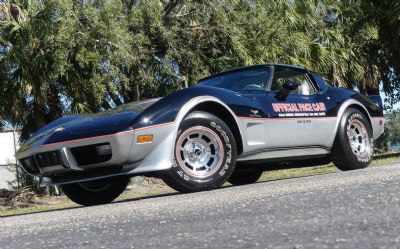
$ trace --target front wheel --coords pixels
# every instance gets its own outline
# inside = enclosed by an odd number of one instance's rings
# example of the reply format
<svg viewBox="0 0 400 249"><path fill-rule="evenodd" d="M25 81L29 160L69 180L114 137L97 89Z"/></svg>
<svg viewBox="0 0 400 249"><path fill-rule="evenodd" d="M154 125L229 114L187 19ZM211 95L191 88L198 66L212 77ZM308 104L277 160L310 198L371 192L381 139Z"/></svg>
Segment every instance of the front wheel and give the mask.
<svg viewBox="0 0 400 249"><path fill-rule="evenodd" d="M354 170L368 167L372 160L373 156L373 146L372 129L370 124L365 115L355 108L349 108L344 114L340 123L332 150L331 154L332 160L337 167L341 170Z"/></svg>
<svg viewBox="0 0 400 249"><path fill-rule="evenodd" d="M193 112L186 117L180 125L175 143L175 147L173 165L170 169L164 172L163 179L166 184L177 191L184 192L190 192L210 190L218 187L225 183L232 173L235 167L236 159L236 146L234 137L228 126L219 118L211 114L203 112Z"/></svg>
<svg viewBox="0 0 400 249"><path fill-rule="evenodd" d="M78 204L86 206L96 205L110 203L115 199L124 191L127 186L129 182L130 178L126 177L115 177L103 179L84 182L76 183L61 185L61 189L69 199Z"/></svg>

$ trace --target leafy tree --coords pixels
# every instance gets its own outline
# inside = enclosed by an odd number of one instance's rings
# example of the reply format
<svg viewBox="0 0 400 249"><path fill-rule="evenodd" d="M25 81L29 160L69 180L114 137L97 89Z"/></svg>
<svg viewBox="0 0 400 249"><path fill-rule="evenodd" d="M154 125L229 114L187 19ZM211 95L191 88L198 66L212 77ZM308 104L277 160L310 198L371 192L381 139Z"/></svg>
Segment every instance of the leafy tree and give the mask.
<svg viewBox="0 0 400 249"><path fill-rule="evenodd" d="M389 113L386 115L386 125L388 132L388 138L389 142L396 144L400 143L400 112L398 111L394 111Z"/></svg>
<svg viewBox="0 0 400 249"><path fill-rule="evenodd" d="M8 109L4 115L5 119L15 125L22 127L21 137L25 138L31 133L47 123L67 113L78 113L98 111L102 108L110 108L106 103L107 91L113 91L112 78L116 71L114 65L109 62L115 59L122 62L120 57L113 57L116 49L120 56L123 53L129 55L123 51L122 47L114 48L124 32L113 33L112 25L118 25L118 16L114 16L114 5L109 4L100 10L94 5L86 5L81 8L69 1L49 1L32 3L28 1L24 5L15 3L7 5L6 11L13 13L13 6L17 6L19 13L14 16L10 14L1 26L3 54L1 60L1 74L6 76L0 79L3 93L7 98ZM111 14L115 18L109 18Z"/></svg>
<svg viewBox="0 0 400 249"><path fill-rule="evenodd" d="M306 66L322 74L335 85L351 88L357 86L363 93L378 94L378 82L383 82L384 88L394 102L398 97L399 47L399 3L395 1L353 0L349 1L325 0L279 0L275 1L255 0L113 0L93 1L63 0L0 0L0 129L6 122L22 128L22 140L47 123L65 114L96 112L132 101L165 95L177 89L192 85L202 77L232 68L266 62L286 63Z"/></svg>
<svg viewBox="0 0 400 249"><path fill-rule="evenodd" d="M350 1L339 1L338 16L338 20L342 20L344 25L344 33L353 40L355 59L362 66L360 69L361 74L355 76L352 82L364 93L375 94L379 94L379 83L382 83L384 90L389 97L389 109L391 104L398 102L400 96L398 90L400 83L399 73L400 67L400 2L395 0L366 0L354 0Z"/></svg>

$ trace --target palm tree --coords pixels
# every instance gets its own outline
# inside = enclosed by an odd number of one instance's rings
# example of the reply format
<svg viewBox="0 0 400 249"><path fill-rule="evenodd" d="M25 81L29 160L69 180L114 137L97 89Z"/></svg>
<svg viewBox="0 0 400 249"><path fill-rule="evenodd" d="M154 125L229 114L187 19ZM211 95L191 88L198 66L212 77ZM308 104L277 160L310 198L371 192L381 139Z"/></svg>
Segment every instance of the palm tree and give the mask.
<svg viewBox="0 0 400 249"><path fill-rule="evenodd" d="M45 124L63 115L74 113L95 112L140 99L165 95L179 88L192 85L202 77L228 69L257 63L272 62L294 64L308 67L322 74L336 85L351 88L357 85L362 92L377 94L379 81L383 81L385 91L394 95L399 84L399 2L386 0L382 1L292 0L265 1L261 0L190 0L186 1L136 0L84 1L50 0L44 1L10 0L0 2L0 123L7 122L22 128L24 138Z"/></svg>

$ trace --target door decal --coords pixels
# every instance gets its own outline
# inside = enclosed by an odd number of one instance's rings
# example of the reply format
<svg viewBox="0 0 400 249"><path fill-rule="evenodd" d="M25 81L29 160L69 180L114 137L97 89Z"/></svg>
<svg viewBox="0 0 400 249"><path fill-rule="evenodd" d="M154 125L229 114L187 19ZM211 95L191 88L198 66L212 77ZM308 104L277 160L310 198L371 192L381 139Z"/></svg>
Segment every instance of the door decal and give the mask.
<svg viewBox="0 0 400 249"><path fill-rule="evenodd" d="M280 117L299 117L320 116L326 116L326 108L324 103L323 102L319 102L317 103L272 103L272 107L274 111L279 114L277 115Z"/></svg>

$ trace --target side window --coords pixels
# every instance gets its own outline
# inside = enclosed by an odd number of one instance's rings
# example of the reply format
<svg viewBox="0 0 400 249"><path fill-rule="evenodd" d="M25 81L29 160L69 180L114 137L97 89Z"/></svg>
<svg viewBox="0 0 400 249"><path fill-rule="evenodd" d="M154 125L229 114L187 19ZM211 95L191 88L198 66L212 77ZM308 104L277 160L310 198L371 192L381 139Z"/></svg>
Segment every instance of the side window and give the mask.
<svg viewBox="0 0 400 249"><path fill-rule="evenodd" d="M273 76L271 87L271 91L278 91L283 88L283 84L287 81L291 81L296 82L299 86L300 87L296 90L292 91L292 93L296 93L300 95L310 95L316 92L315 91L315 90L311 83L307 77L303 72L290 69L286 69L276 68L274 74L274 78Z"/></svg>

